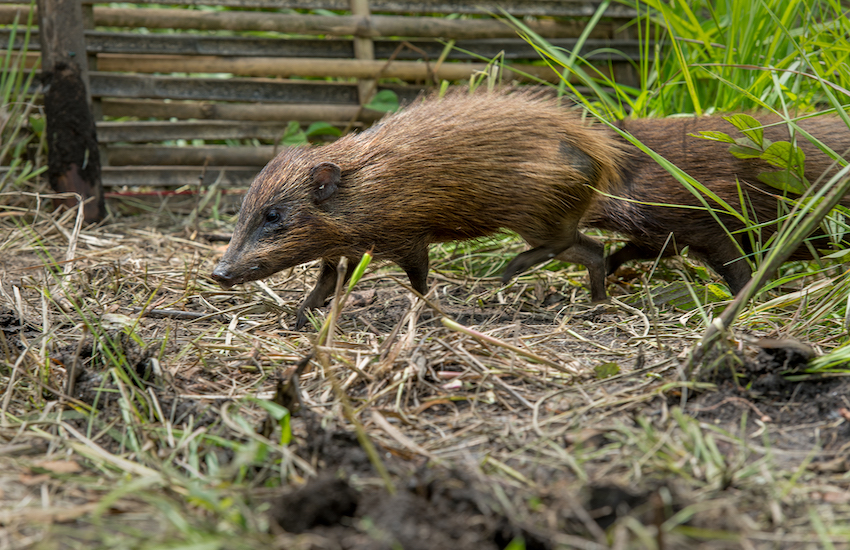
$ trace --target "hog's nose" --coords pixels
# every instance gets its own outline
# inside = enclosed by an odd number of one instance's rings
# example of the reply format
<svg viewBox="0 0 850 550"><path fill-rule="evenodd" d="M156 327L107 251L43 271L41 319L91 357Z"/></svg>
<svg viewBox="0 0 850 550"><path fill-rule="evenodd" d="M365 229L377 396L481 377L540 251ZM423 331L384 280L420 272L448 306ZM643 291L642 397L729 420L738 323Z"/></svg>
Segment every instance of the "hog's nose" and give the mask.
<svg viewBox="0 0 850 550"><path fill-rule="evenodd" d="M211 274L212 279L216 281L222 288L226 290L231 288L235 284L233 276L226 264L219 263L215 268Z"/></svg>

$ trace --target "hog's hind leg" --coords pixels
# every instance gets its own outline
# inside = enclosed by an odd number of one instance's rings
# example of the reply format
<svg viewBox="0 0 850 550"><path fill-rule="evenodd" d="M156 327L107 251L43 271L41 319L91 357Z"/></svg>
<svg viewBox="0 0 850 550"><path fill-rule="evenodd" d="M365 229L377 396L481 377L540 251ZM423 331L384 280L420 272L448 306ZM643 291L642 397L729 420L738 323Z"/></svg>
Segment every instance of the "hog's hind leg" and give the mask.
<svg viewBox="0 0 850 550"><path fill-rule="evenodd" d="M584 265L588 270L590 281L591 297L593 301L601 301L607 298L605 287L605 275L604 246L594 239L579 232L574 223L563 225L558 234L542 238L530 235L521 235L533 248L516 256L508 265L502 277L503 285L515 276L533 266L556 258L563 261Z"/></svg>

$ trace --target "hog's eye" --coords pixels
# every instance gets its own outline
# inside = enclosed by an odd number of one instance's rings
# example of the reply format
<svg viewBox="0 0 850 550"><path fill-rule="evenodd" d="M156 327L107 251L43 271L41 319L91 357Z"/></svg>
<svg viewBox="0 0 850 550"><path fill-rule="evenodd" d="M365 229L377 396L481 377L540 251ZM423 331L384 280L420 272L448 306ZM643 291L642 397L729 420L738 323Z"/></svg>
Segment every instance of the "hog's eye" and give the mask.
<svg viewBox="0 0 850 550"><path fill-rule="evenodd" d="M266 222L274 224L280 221L281 215L279 211L275 209L271 209L266 215Z"/></svg>

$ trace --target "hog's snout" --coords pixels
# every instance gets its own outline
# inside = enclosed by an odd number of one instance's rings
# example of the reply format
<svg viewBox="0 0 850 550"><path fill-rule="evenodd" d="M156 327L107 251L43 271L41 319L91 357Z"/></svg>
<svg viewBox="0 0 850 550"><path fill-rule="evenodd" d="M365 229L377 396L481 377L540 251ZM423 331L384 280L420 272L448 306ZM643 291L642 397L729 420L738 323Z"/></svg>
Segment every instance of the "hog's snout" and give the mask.
<svg viewBox="0 0 850 550"><path fill-rule="evenodd" d="M223 263L219 263L212 272L211 275L212 279L216 281L223 289L228 290L239 282L235 278L228 264Z"/></svg>

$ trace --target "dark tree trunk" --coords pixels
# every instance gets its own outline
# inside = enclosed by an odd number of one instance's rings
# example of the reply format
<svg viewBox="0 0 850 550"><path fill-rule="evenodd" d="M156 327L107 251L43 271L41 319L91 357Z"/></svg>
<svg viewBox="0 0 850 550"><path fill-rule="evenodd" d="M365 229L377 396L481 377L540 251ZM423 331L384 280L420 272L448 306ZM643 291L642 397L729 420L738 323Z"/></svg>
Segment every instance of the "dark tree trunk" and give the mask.
<svg viewBox="0 0 850 550"><path fill-rule="evenodd" d="M48 175L51 186L55 192L71 192L79 194L86 203L84 207L85 222L101 221L105 213L101 175L101 167L95 125L90 106L82 12L79 0L38 0L42 54L42 69L46 86L45 105L48 152ZM54 200L54 207L74 208L77 203L76 198Z"/></svg>

